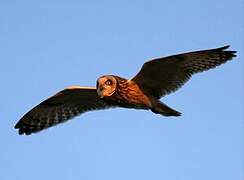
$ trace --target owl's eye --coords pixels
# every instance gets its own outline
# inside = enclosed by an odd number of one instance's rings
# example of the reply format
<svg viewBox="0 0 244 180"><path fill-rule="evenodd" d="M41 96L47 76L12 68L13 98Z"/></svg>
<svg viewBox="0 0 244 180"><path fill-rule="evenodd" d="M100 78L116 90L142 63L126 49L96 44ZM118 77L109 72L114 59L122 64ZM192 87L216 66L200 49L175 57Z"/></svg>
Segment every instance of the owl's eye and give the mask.
<svg viewBox="0 0 244 180"><path fill-rule="evenodd" d="M107 80L105 83L105 85L109 85L108 86L112 84L112 81L111 80Z"/></svg>

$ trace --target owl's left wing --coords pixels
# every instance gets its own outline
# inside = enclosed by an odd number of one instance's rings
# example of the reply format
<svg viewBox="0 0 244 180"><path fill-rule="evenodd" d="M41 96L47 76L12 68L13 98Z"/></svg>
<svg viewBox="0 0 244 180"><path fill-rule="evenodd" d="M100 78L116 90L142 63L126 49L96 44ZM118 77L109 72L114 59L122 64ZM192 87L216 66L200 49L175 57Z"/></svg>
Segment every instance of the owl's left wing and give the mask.
<svg viewBox="0 0 244 180"><path fill-rule="evenodd" d="M42 130L58 124L66 121L78 115L87 111L103 109L111 107L111 106L98 97L97 93L96 88L88 88L77 86L71 86L59 92L55 95L49 98L38 105L32 109L22 117L14 128L19 129L19 135L24 134L29 135L29 134L38 132Z"/></svg>
<svg viewBox="0 0 244 180"><path fill-rule="evenodd" d="M132 80L138 84L143 91L157 98L159 98L167 94L175 91L187 82L193 74L211 69L216 67L230 60L235 56L236 51L231 51L225 50L230 46L224 46L224 47L213 49L198 51L180 54L152 60L145 63L142 67L140 71Z"/></svg>

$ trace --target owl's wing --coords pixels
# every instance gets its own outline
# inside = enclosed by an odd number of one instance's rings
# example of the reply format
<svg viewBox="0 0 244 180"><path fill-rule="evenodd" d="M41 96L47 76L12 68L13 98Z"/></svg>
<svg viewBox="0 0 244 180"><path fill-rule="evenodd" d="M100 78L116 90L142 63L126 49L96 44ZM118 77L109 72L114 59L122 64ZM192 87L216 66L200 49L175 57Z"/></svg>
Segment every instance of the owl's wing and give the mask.
<svg viewBox="0 0 244 180"><path fill-rule="evenodd" d="M158 98L175 91L187 82L193 74L207 70L213 68L222 64L236 56L236 51L229 51L225 50L230 46L225 46L223 47L214 49L198 51L181 54L156 59L146 62L142 67L140 71L132 80L138 84L142 90Z"/></svg>
<svg viewBox="0 0 244 180"><path fill-rule="evenodd" d="M72 86L59 92L55 95L49 98L38 105L32 109L22 117L14 128L19 129L19 134L24 134L28 135L32 133L38 132L44 129L66 121L78 115L87 111L103 109L111 107L111 106L98 97L97 93L96 88L88 88L77 86Z"/></svg>

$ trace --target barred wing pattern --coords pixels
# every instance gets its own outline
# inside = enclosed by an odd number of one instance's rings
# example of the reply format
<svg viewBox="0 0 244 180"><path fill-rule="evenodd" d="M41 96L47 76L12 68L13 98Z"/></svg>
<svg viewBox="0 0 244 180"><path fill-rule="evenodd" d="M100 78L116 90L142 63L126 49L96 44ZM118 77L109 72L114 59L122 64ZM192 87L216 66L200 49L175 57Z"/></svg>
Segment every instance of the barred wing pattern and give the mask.
<svg viewBox="0 0 244 180"><path fill-rule="evenodd" d="M74 86L68 88L61 91L55 95L44 101L35 107L23 116L16 125L15 128L19 130L19 134L24 134L29 135L29 134L38 132L42 130L66 121L82 113L93 110L105 109L111 107L107 103L100 99L97 94L96 88L87 88L78 86Z"/></svg>
<svg viewBox="0 0 244 180"><path fill-rule="evenodd" d="M147 62L143 65L140 71L132 80L138 84L143 91L155 97L159 98L177 90L187 82L193 74L207 70L213 68L222 64L236 56L235 55L236 51L229 51L225 50L230 46L225 46L220 48L200 51L191 52L177 55L170 56L162 58L155 59Z"/></svg>

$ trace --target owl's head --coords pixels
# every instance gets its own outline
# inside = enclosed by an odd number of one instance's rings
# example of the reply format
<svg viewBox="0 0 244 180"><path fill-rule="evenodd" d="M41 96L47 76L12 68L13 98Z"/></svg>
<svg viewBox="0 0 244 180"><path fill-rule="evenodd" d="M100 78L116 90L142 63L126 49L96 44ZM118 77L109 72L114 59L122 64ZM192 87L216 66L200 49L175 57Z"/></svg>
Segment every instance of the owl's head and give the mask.
<svg viewBox="0 0 244 180"><path fill-rule="evenodd" d="M102 97L107 97L111 96L115 93L117 86L117 81L115 77L111 75L107 75L100 77L97 81L97 92L99 96L99 97L104 98Z"/></svg>

